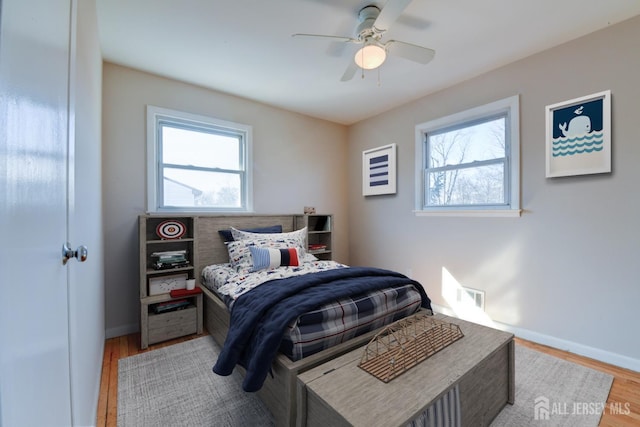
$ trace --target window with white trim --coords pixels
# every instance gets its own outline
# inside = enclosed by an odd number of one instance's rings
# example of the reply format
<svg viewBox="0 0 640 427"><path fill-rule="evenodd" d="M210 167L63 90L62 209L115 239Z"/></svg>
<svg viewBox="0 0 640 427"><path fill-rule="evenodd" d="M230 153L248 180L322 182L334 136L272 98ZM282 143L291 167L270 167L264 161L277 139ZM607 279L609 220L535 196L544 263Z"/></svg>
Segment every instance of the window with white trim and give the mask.
<svg viewBox="0 0 640 427"><path fill-rule="evenodd" d="M449 116L427 122L416 126L416 215L472 215L495 216L520 216L519 170L520 166L519 143L519 96L514 96Z"/></svg>
<svg viewBox="0 0 640 427"><path fill-rule="evenodd" d="M147 110L147 162L148 212L246 212L252 210L251 153L251 126L216 119L148 105Z"/></svg>

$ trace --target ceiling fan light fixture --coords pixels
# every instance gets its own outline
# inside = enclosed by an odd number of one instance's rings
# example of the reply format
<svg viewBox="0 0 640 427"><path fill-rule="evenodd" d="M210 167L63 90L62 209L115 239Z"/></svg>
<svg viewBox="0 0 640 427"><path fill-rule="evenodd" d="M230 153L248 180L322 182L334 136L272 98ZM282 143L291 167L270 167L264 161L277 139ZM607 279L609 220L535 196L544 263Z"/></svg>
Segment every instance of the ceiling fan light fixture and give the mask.
<svg viewBox="0 0 640 427"><path fill-rule="evenodd" d="M361 68L369 70L374 69L378 67L384 63L386 56L386 50L382 47L376 44L372 43L371 44L367 44L357 51L354 58L357 65Z"/></svg>

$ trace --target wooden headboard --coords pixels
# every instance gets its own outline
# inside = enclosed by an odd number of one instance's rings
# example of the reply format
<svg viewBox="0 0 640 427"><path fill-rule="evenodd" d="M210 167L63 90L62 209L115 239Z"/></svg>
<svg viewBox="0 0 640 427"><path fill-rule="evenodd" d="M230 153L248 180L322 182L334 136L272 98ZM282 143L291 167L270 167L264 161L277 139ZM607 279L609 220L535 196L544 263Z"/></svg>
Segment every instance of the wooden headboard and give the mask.
<svg viewBox="0 0 640 427"><path fill-rule="evenodd" d="M225 263L229 261L228 252L223 240L218 231L232 227L239 229L248 228L264 227L276 225L281 225L283 232L287 232L294 231L296 226L296 215L240 215L216 216L196 216L196 222L195 233L196 251L197 255L196 260L196 268L195 275L199 278L204 267L208 265Z"/></svg>

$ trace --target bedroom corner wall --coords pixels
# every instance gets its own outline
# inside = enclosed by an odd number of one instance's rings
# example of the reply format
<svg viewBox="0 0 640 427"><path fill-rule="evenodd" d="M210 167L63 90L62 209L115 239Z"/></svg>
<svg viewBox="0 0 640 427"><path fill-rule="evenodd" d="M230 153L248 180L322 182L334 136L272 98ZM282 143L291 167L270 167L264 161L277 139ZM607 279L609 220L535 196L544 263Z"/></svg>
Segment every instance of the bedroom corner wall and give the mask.
<svg viewBox="0 0 640 427"><path fill-rule="evenodd" d="M147 104L253 125L254 189L254 212L260 214L302 213L304 206L315 206L319 213L332 213L335 217L334 243L336 260L348 263L348 240L347 189L344 185L347 178L347 130L345 126L323 121L244 99L109 63L103 63L103 149L106 321L107 338L138 331L139 311L137 217L146 211L146 155L146 108Z"/></svg>
<svg viewBox="0 0 640 427"><path fill-rule="evenodd" d="M352 265L371 264L408 273L423 284L434 303L447 308L452 305L443 298L442 285L447 279L486 292L486 314L500 324L560 343L575 344L572 349L587 350L591 356L640 370L640 341L629 335L638 322L636 305L640 298L640 226L640 200L637 187L640 180L640 145L638 141L638 115L640 111L640 16L504 67L458 85L422 98L350 127L349 132L349 170L350 260ZM418 124L517 94L520 94L521 160L521 201L524 211L521 218L414 217L414 128ZM547 179L545 175L545 106L609 89L612 93L612 128L613 172L608 174ZM392 142L398 143L398 194L363 198L361 190L361 151ZM429 79L429 66L424 68L424 78Z"/></svg>

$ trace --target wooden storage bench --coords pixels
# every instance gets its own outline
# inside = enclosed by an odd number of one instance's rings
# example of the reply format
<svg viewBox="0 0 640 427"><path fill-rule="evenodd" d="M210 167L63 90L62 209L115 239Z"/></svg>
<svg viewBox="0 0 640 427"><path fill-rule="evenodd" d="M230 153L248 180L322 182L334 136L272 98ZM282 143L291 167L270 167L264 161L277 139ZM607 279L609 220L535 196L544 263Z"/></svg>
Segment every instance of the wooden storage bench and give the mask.
<svg viewBox="0 0 640 427"><path fill-rule="evenodd" d="M386 384L358 366L364 348L359 348L298 375L297 393L298 401L298 426L402 426L414 419L454 386L459 385L460 405L463 426L487 426L507 403L514 403L514 349L513 334L442 315L436 315L437 319L458 325L465 336Z"/></svg>

